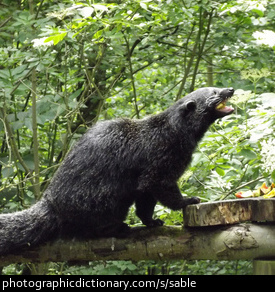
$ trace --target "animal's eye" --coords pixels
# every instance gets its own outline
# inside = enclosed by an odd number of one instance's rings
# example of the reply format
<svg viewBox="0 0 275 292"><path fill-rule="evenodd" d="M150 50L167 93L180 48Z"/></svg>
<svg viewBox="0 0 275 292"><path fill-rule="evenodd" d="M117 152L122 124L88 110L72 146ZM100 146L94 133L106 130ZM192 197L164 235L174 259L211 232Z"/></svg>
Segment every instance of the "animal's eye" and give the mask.
<svg viewBox="0 0 275 292"><path fill-rule="evenodd" d="M215 90L213 91L214 95L217 95L217 91Z"/></svg>

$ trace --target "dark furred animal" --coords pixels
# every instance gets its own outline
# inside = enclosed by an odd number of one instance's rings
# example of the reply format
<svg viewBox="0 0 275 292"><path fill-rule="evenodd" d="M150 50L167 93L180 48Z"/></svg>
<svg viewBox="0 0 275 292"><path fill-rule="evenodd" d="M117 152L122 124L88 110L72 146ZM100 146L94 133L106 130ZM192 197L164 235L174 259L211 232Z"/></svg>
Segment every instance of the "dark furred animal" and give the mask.
<svg viewBox="0 0 275 292"><path fill-rule="evenodd" d="M115 120L100 122L91 128L80 140L67 156L50 183L41 200L30 208L20 212L0 215L0 254L6 254L16 250L41 243L59 236L87 236L92 237L115 236L126 229L127 225L123 222L126 218L129 207L134 203L136 204L136 213L145 225L150 226L162 225L163 221L151 219L157 201L174 210L179 210L190 204L198 203L199 199L195 197L189 198L183 197L177 185L177 181L191 161L191 156L197 144L212 123L217 119L232 113L233 109L225 105L225 101L233 95L234 90L230 88L221 89L212 87L197 90L178 101L162 113L140 120L119 119Z"/></svg>

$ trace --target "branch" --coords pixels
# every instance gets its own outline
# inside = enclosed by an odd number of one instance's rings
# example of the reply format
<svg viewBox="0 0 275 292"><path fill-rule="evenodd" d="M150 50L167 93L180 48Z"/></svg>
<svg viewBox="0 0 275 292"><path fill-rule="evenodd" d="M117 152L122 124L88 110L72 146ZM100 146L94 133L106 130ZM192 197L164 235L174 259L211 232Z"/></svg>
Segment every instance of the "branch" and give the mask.
<svg viewBox="0 0 275 292"><path fill-rule="evenodd" d="M191 55L187 64L186 66L187 58L187 54L186 56L187 50L186 51L184 60L185 72L183 77L181 81L180 87L177 94L176 99L177 100L178 100L182 97L182 93L188 76L190 72L193 61L196 55L197 48L199 41L200 36L200 32L198 32L195 42L195 43L192 50ZM192 34L196 24L195 22L192 27L191 32L188 37L186 44L186 49L188 46L188 42L191 37Z"/></svg>
<svg viewBox="0 0 275 292"><path fill-rule="evenodd" d="M37 129L37 119L36 98L36 70L34 67L32 70L31 80L32 84L32 120L33 140L33 145L34 165L34 194L37 201L40 197L40 182L39 178L40 174L39 163L39 145Z"/></svg>
<svg viewBox="0 0 275 292"><path fill-rule="evenodd" d="M12 16L9 17L0 24L0 28L1 28L7 24L12 18Z"/></svg>
<svg viewBox="0 0 275 292"><path fill-rule="evenodd" d="M219 200L223 200L227 198L227 197L233 193L237 192L236 191L245 187L262 179L269 177L269 176L268 176L265 175L261 176L255 179L245 183L237 187L232 190L231 190L224 195L219 198Z"/></svg>
<svg viewBox="0 0 275 292"><path fill-rule="evenodd" d="M11 150L14 156L19 162L22 166L27 174L31 173L31 171L25 163L19 151L14 137L12 128L10 124L10 121L8 120L6 112L4 107L2 108L0 108L0 112L2 116L2 120L3 120L5 128L7 132L8 137L11 148ZM32 184L34 184L33 180L31 180Z"/></svg>
<svg viewBox="0 0 275 292"><path fill-rule="evenodd" d="M134 100L134 102L135 112L138 119L140 118L138 106L137 101L137 95L134 76L133 70L131 57L132 57L133 50L135 46L133 45L132 49L130 49L129 41L127 39L125 35L124 36L124 37L126 44L128 56L127 59L129 63L130 77L132 85ZM137 42L136 40L135 44Z"/></svg>
<svg viewBox="0 0 275 292"><path fill-rule="evenodd" d="M36 68L34 67L31 72L31 79L32 87L31 91L32 103L32 124L33 140L33 144L34 166L34 195L37 201L40 197L40 181L39 176L40 178L39 159L39 148L38 133L37 118L36 97L36 91L37 83ZM34 11L35 5L32 0L28 0L29 4L30 14L33 15L36 13ZM36 17L38 16L38 12L37 11ZM40 6L40 8L43 2L43 0Z"/></svg>
<svg viewBox="0 0 275 292"><path fill-rule="evenodd" d="M16 254L3 256L0 257L0 265L5 265L13 263L35 262L80 261L117 260L169 260L174 259L197 260L205 259L220 260L245 260L263 257L275 257L275 245L271 243L275 240L275 225L251 224L238 224L238 225L198 228L185 228L170 226L154 228L139 227L133 228L130 236L124 239L112 238L104 238L85 241L65 240L59 240L39 247L21 251Z"/></svg>
<svg viewBox="0 0 275 292"><path fill-rule="evenodd" d="M208 36L210 32L210 27L212 20L214 9L214 7L209 14L209 18L207 24L207 26L203 40L199 48L199 50L195 66L192 78L191 86L190 87L190 91L194 91L195 81L199 65L202 57ZM202 18L206 16L201 14L200 17L200 29L199 27L200 34L200 36L204 26L204 21Z"/></svg>

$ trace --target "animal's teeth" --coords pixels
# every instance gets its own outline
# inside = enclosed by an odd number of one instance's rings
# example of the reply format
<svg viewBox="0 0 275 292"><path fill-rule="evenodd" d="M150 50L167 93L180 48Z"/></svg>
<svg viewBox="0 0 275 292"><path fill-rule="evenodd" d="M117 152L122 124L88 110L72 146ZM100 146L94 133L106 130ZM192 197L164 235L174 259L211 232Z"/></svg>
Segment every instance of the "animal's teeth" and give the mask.
<svg viewBox="0 0 275 292"><path fill-rule="evenodd" d="M216 106L216 110L217 108L218 110L223 108L227 105L225 103L227 102L224 101L220 103Z"/></svg>

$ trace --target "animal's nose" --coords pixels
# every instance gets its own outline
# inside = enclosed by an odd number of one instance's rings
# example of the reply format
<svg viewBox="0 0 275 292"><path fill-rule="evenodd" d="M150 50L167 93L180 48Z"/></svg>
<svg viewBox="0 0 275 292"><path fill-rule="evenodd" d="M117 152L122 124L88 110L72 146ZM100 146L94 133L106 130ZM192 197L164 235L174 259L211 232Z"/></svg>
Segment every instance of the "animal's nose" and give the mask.
<svg viewBox="0 0 275 292"><path fill-rule="evenodd" d="M221 96L225 98L231 97L233 95L234 91L234 90L231 86L230 88L226 88L221 90L220 95Z"/></svg>

